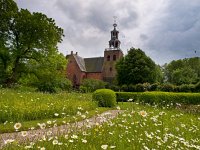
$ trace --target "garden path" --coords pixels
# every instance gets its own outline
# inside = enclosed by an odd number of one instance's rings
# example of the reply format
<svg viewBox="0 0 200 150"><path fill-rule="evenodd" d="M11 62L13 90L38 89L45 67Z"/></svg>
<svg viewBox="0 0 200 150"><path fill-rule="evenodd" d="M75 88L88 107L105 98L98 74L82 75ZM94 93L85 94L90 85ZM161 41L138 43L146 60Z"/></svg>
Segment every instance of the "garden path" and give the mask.
<svg viewBox="0 0 200 150"><path fill-rule="evenodd" d="M9 139L16 141L18 143L36 142L37 141L41 139L43 139L43 140L48 137L63 135L67 134L70 132L81 130L86 130L84 129L90 128L96 125L101 124L110 120L116 117L121 113L124 111L122 110L108 110L101 114L95 116L91 118L80 121L74 123L70 123L68 124L55 127L42 129L32 130L27 131L27 135L23 137L21 132L9 133L0 134L0 150L4 145L5 147L5 141Z"/></svg>

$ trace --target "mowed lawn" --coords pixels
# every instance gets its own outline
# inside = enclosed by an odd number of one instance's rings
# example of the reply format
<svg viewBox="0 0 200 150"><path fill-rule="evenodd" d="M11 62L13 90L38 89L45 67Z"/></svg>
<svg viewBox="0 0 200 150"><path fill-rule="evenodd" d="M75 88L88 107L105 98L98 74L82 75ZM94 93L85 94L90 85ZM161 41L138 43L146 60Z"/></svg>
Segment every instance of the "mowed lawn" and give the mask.
<svg viewBox="0 0 200 150"><path fill-rule="evenodd" d="M86 129L79 131L75 129L70 133L65 135L59 136L51 136L51 133L47 136L44 137L39 141L35 143L26 141L28 143L20 145L14 142L8 145L5 149L27 149L56 150L61 149L94 150L111 149L124 150L149 150L156 149L164 150L168 149L187 150L200 150L200 118L199 114L191 114L180 111L173 108L159 108L147 105L141 105L137 103L133 102L128 102L126 103L119 103L117 109L123 109L126 111L118 117L112 120L107 122L102 125L98 124L91 129L89 124L85 124ZM76 96L79 100L78 102L82 103L81 94L77 94ZM80 114L86 114L83 110ZM63 112L58 111L59 115ZM84 108L84 105L78 105Z"/></svg>

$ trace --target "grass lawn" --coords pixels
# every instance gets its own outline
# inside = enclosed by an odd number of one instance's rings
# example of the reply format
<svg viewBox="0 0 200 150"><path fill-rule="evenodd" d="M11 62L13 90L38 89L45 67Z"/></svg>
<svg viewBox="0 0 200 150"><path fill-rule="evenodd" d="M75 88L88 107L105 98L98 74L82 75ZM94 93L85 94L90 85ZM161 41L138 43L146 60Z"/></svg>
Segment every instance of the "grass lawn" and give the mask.
<svg viewBox="0 0 200 150"><path fill-rule="evenodd" d="M57 125L65 124L71 122L75 122L75 121L90 117L98 113L108 110L107 108L98 108L96 103L92 101L91 94L69 93L50 94L46 94L35 92L22 92L14 90L2 89L0 91L0 133L13 132L15 131L14 125L18 122L22 124L21 131L39 128L38 123L45 123L47 127L51 127Z"/></svg>
<svg viewBox="0 0 200 150"><path fill-rule="evenodd" d="M120 103L119 106L127 111L117 118L102 125L96 125L96 127L81 131L75 131L71 133L59 137L55 136L51 136L45 137L39 141L35 143L28 143L25 145L18 145L16 142L4 149L27 149L25 148L54 150L63 149L91 150L111 149L124 150L138 150L159 149L163 150L167 149L171 150L172 149L188 150L193 149L200 149L200 117L197 113L196 115L192 114L184 113L180 111L173 109L158 108L146 105L142 105L135 103L128 102L126 103Z"/></svg>

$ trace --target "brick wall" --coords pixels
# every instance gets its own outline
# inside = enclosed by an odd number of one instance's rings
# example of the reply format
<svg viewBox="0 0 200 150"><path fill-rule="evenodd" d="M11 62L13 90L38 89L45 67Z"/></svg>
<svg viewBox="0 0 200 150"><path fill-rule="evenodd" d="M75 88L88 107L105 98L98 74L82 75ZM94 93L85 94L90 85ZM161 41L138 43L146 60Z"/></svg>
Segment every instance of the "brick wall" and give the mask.
<svg viewBox="0 0 200 150"><path fill-rule="evenodd" d="M88 79L92 79L103 80L102 73L87 73L87 77Z"/></svg>
<svg viewBox="0 0 200 150"><path fill-rule="evenodd" d="M82 80L82 79L86 77L86 73L81 71L77 63L76 62L74 57L72 56L74 55L68 55L67 57L68 61L67 68L67 77L70 81L71 79L71 81L74 86L79 86Z"/></svg>

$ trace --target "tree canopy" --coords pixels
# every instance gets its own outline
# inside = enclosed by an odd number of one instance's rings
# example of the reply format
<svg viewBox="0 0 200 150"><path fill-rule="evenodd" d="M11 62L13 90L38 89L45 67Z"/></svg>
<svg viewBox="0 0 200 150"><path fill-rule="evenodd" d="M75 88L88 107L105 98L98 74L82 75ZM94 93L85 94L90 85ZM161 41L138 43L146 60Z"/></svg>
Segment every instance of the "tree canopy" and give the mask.
<svg viewBox="0 0 200 150"><path fill-rule="evenodd" d="M30 69L29 69L31 61L42 62L43 58L51 56L58 53L57 46L58 42L62 42L63 31L64 30L57 26L55 22L52 18L48 18L45 14L34 12L32 13L26 9L21 9L19 10L16 4L13 0L0 0L0 71L1 69L0 76L0 83L8 85L18 82L20 78L23 73L27 73Z"/></svg>
<svg viewBox="0 0 200 150"><path fill-rule="evenodd" d="M161 81L162 77L162 74L160 69L159 66L156 65L151 58L147 57L145 53L140 49L131 48L128 52L128 54L117 62L116 66L117 74L117 78L119 85L123 85L124 84L128 85L130 84L147 83L145 82L152 83Z"/></svg>
<svg viewBox="0 0 200 150"><path fill-rule="evenodd" d="M193 84L197 83L200 79L200 58L196 57L192 58L187 58L180 60L174 60L168 64L165 65L165 72L166 82L167 82L178 85L185 84Z"/></svg>

